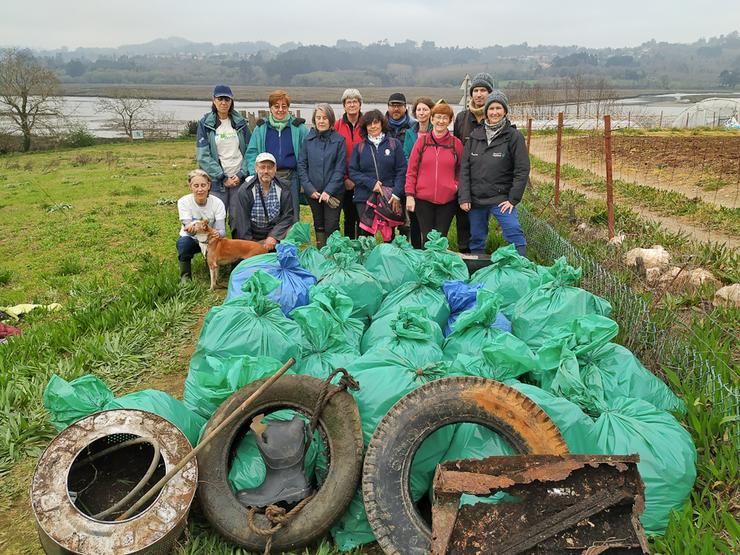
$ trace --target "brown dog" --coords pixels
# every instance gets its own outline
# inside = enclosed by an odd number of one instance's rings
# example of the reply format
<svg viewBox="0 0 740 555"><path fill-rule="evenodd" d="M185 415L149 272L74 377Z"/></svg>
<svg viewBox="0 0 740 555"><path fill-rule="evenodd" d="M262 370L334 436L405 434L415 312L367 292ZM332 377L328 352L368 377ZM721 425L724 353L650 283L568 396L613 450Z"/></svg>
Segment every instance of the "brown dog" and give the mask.
<svg viewBox="0 0 740 555"><path fill-rule="evenodd" d="M202 230L207 234L207 251L206 258L210 273L210 289L215 290L218 278L218 265L225 264L236 262L242 259L246 259L256 255L263 254L268 252L264 245L258 242L245 240L237 240L222 238L217 230L212 229L205 223Z"/></svg>

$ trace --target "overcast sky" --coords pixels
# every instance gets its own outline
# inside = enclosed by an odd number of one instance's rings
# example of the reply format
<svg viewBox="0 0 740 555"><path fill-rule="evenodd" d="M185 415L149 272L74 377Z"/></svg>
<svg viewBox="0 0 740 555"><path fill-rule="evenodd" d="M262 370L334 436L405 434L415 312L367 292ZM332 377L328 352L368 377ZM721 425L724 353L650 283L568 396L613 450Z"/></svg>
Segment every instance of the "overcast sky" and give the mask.
<svg viewBox="0 0 740 555"><path fill-rule="evenodd" d="M740 0L706 0L699 2L684 0L534 0L498 2L483 0L456 2L445 0L320 0L308 1L272 0L242 1L215 0L35 0L28 2L4 0L0 13L0 45L36 48L114 47L178 35L196 42L222 43L262 40L277 44L290 41L332 45L341 38L368 43L386 39L392 42L432 40L439 46L479 46L522 43L611 47L634 46L651 39L669 42L690 42L740 29Z"/></svg>

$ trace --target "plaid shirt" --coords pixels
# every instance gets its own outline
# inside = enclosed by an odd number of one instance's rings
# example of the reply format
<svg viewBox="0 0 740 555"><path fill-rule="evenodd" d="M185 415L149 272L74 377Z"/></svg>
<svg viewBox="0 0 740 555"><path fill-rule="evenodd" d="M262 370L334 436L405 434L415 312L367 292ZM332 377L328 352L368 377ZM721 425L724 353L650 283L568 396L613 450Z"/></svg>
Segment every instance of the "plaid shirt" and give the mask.
<svg viewBox="0 0 740 555"><path fill-rule="evenodd" d="M259 182L254 185L254 202L251 213L251 219L254 225L264 228L268 226L272 220L274 220L279 213L280 209L280 202L278 190L275 181L271 182L269 191L266 197L264 197L262 187ZM261 197L264 199L267 210L268 218L266 218Z"/></svg>

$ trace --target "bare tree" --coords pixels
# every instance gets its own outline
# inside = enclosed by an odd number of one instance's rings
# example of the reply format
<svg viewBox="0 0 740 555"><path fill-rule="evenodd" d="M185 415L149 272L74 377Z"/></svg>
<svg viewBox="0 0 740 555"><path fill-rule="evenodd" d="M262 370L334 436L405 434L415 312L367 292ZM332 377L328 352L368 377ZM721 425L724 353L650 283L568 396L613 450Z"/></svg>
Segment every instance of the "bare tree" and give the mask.
<svg viewBox="0 0 740 555"><path fill-rule="evenodd" d="M12 49L4 50L0 62L0 116L5 116L13 128L21 133L23 138L22 149L28 151L31 145L32 134L42 131L50 132L54 131L62 118L61 104L59 96L59 80L53 71L40 65L29 52Z"/></svg>
<svg viewBox="0 0 740 555"><path fill-rule="evenodd" d="M134 91L115 90L107 92L108 96L98 101L98 108L100 111L112 114L113 128L121 130L128 136L129 140L133 140L133 131L144 127L152 117L152 101L139 95Z"/></svg>

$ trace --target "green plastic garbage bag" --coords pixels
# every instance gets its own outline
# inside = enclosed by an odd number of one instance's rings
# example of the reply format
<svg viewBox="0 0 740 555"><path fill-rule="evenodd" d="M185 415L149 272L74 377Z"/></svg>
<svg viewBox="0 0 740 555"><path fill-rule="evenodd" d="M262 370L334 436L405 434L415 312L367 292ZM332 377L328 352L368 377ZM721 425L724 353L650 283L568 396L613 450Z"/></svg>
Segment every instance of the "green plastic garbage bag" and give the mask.
<svg viewBox="0 0 740 555"><path fill-rule="evenodd" d="M645 509L640 519L647 534L664 534L672 510L680 509L692 490L696 476L696 450L690 435L672 415L656 408L645 400L626 398L620 398L612 401L609 408L595 422L590 437L597 449L596 453L611 455L640 454L640 461L637 466L645 487Z"/></svg>
<svg viewBox="0 0 740 555"><path fill-rule="evenodd" d="M331 260L338 254L345 254L350 255L352 261L357 262L357 252L352 240L348 237L341 235L339 231L335 231L327 238L326 245L319 251L326 259Z"/></svg>
<svg viewBox="0 0 740 555"><path fill-rule="evenodd" d="M367 257L363 266L379 281L386 295L405 283L419 279L416 272L420 258L420 253L414 249L403 236L399 235L390 243L381 244L374 248Z"/></svg>
<svg viewBox="0 0 740 555"><path fill-rule="evenodd" d="M514 303L538 286L541 280L534 263L518 254L513 244L497 249L491 256L491 264L475 272L470 278L470 283L482 283L485 288L498 293L501 297L502 308L505 315L510 318Z"/></svg>
<svg viewBox="0 0 740 555"><path fill-rule="evenodd" d="M551 268L548 276L543 279L543 284L531 291L517 301L513 309L511 319L513 334L523 340L533 349L539 349L557 327L570 320L590 314L610 316L612 308L609 302L589 292L574 286L580 280L582 271L569 266L563 256Z"/></svg>
<svg viewBox="0 0 740 555"><path fill-rule="evenodd" d="M223 357L248 355L255 356L267 356L285 363L291 356L299 362L302 339L302 335L299 326L283 314L278 304L266 297L280 283L277 279L260 270L254 273L245 283L243 287L244 294L210 310L207 315L196 346L196 354L213 355Z"/></svg>
<svg viewBox="0 0 740 555"><path fill-rule="evenodd" d="M445 340L443 349L446 360L453 360L459 354L477 354L496 337L502 334L510 334L492 326L496 321L500 308L501 298L498 294L486 289L479 289L476 294L476 306L469 310L462 312L452 326L452 331Z"/></svg>
<svg viewBox="0 0 740 555"><path fill-rule="evenodd" d="M354 262L354 254L340 252L334 255L335 265L324 274L318 284L323 285L332 285L336 290L350 298L353 303L353 309L352 316L362 319L372 317L376 312L383 298L383 289L379 282L361 265Z"/></svg>
<svg viewBox="0 0 740 555"><path fill-rule="evenodd" d="M399 399L423 384L447 375L447 364L432 364L421 358L407 358L385 349L370 350L347 367L348 372L360 383L360 390L351 392L357 401L361 419L365 445L367 445L379 422L388 411ZM448 448L454 429L450 426L440 429L425 440L417 452L410 470L410 485L411 495L414 500L420 499L428 490L437 464ZM333 528L332 533L340 549L346 550L374 540L368 524L363 504L355 501L361 498L361 489L345 514Z"/></svg>
<svg viewBox="0 0 740 555"><path fill-rule="evenodd" d="M462 259L458 254L448 250L449 244L447 237L443 236L436 230L432 230L427 236L427 240L424 245L424 250L420 253L424 259L436 262L433 267L441 282L456 280L467 281L469 277L469 273L467 267Z"/></svg>
<svg viewBox="0 0 740 555"><path fill-rule="evenodd" d="M344 367L360 355L358 349L347 344L345 340L345 333L336 320L319 305L314 303L294 309L290 315L299 326L303 336L301 360L296 366L296 373L312 376L324 380L337 368Z"/></svg>
<svg viewBox="0 0 740 555"><path fill-rule="evenodd" d="M451 371L458 375L467 375L478 376L499 381L503 381L518 377L531 371L536 368L537 358L525 343L507 332L498 330L497 334L491 336L483 348L476 349L471 349L467 352L457 354L452 362ZM444 359L448 360L446 354Z"/></svg>
<svg viewBox="0 0 740 555"><path fill-rule="evenodd" d="M183 403L164 392L155 390L145 390L132 393L115 398L109 387L100 379L91 375L85 375L68 382L57 375L53 375L46 387L43 396L44 406L50 414L52 423L57 430L61 431L78 420L99 411L125 408L142 410L154 413L166 419L183 432L193 446L197 444L199 434L206 420L188 409Z"/></svg>
<svg viewBox="0 0 740 555"><path fill-rule="evenodd" d="M566 323L554 330L555 336L547 340L538 351L538 367L531 375L543 388L556 394L571 399L592 414L599 415L611 400L621 397L638 398L647 401L662 410L685 412L685 404L656 376L646 369L628 349L608 341L618 334L617 323L603 316L591 314Z"/></svg>
<svg viewBox="0 0 740 555"><path fill-rule="evenodd" d="M50 415L51 423L57 431L61 431L77 421L95 412L103 410L106 405L113 400L114 394L103 381L92 375L84 375L68 382L54 373L50 379L43 393L43 403Z"/></svg>
<svg viewBox="0 0 740 555"><path fill-rule="evenodd" d="M266 476L266 468L256 443L254 432L250 429L239 442L236 447L233 461L229 470L228 478L231 486L235 492L244 489L257 487L263 482ZM322 441L317 430L304 458L304 473L310 478L314 475L318 451ZM292 410L285 409L268 414L264 417L263 422L276 421L289 421L297 414L306 424L309 420L303 415Z"/></svg>
<svg viewBox="0 0 740 555"><path fill-rule="evenodd" d="M450 312L446 297L440 288L441 283L434 267L436 263L422 262L418 270L419 277L417 281L405 283L394 291L386 296L373 318L379 319L398 314L401 307L406 306L420 306L425 307L427 316L435 322L442 330L446 323Z"/></svg>
<svg viewBox="0 0 740 555"><path fill-rule="evenodd" d="M310 290L310 304L314 304L320 306L335 322L340 327L344 334L344 340L348 347L359 350L361 339L365 329L363 321L358 318L352 317L354 306L352 300L347 296L339 292L336 288L331 285L324 285L318 284Z"/></svg>
<svg viewBox="0 0 740 555"><path fill-rule="evenodd" d="M411 356L415 353L426 360L438 361L442 359L441 345L443 340L443 334L438 325L426 316L426 310L419 306L405 306L400 308L397 316L390 315L383 318L374 320L370 327L363 336L360 351L364 353L373 349L386 348L405 356Z"/></svg>
<svg viewBox="0 0 740 555"><path fill-rule="evenodd" d="M357 258L357 262L364 265L365 262L371 253L378 245L374 237L366 236L361 236L351 242L352 247L355 251Z"/></svg>
<svg viewBox="0 0 740 555"><path fill-rule="evenodd" d="M105 410L116 409L134 409L148 411L159 415L175 425L187 438L193 447L197 444L201 431L207 420L187 408L183 402L162 391L148 389L131 393L114 399L106 405Z"/></svg>
<svg viewBox="0 0 740 555"><path fill-rule="evenodd" d="M230 396L242 387L254 381L271 376L281 368L283 363L270 357L242 355L224 356L209 355L203 351L196 351L191 359L189 371L185 381L184 388L183 401L189 409L203 417L209 419L218 407ZM287 373L294 373L295 365Z"/></svg>
<svg viewBox="0 0 740 555"><path fill-rule="evenodd" d="M367 519L362 492L361 488L358 488L348 508L342 517L330 530L332 536L335 544L340 551L345 552L350 551L359 546L370 543L376 540L371 527Z"/></svg>
<svg viewBox="0 0 740 555"><path fill-rule="evenodd" d="M299 248L298 258L301 267L308 271L319 279L323 273L331 264L310 242L310 224L298 222L291 227L286 236L281 242L292 244Z"/></svg>

